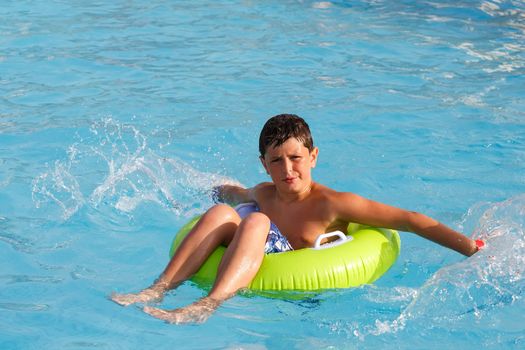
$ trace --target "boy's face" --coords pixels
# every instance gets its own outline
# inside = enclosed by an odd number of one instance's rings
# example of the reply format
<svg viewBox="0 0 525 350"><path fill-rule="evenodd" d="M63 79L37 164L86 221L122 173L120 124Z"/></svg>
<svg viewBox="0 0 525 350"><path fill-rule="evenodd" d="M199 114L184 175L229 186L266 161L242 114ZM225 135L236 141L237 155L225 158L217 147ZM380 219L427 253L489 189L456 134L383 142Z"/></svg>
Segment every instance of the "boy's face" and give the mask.
<svg viewBox="0 0 525 350"><path fill-rule="evenodd" d="M303 143L295 138L290 138L281 145L276 147L270 146L266 151L265 156L260 158L265 169L272 179L278 190L284 193L301 193L311 186L311 169L315 167L318 153L318 149L314 148L311 153L303 144Z"/></svg>

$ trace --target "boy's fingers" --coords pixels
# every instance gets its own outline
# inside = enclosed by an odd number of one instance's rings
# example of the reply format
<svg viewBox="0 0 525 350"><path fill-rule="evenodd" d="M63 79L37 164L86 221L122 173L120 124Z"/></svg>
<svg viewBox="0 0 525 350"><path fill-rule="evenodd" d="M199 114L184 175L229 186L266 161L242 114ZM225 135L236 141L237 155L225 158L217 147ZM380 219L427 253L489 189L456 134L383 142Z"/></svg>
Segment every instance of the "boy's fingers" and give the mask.
<svg viewBox="0 0 525 350"><path fill-rule="evenodd" d="M478 251L482 249L485 245L485 242L483 240L479 239L478 239L474 241L476 242L475 243Z"/></svg>

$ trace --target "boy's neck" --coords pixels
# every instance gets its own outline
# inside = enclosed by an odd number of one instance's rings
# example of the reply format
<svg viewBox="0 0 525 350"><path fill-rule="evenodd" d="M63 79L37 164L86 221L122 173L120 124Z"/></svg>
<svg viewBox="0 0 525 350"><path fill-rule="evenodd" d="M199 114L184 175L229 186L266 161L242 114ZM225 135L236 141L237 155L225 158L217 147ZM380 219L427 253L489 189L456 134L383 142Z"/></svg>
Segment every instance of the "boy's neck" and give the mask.
<svg viewBox="0 0 525 350"><path fill-rule="evenodd" d="M301 191L297 193L281 193L277 190L277 196L281 201L290 203L291 202L299 201L303 200L308 197L311 193L313 185L314 185L313 181L312 181Z"/></svg>

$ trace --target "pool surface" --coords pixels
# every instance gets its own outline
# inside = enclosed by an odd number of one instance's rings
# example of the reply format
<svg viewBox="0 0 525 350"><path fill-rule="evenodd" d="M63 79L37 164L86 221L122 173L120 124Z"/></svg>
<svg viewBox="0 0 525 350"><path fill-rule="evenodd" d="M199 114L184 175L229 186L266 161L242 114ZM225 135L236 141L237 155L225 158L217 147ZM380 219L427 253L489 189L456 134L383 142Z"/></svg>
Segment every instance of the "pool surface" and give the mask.
<svg viewBox="0 0 525 350"><path fill-rule="evenodd" d="M525 3L521 1L224 1L216 2L110 1L6 1L0 10L0 349L432 349L453 348L521 349L525 347L525 56ZM237 296L226 302L204 325L169 325L142 312L139 307L121 307L107 299L112 292L134 292L149 285L165 267L172 236L189 218L211 206L210 187L230 180L249 186L268 179L258 160L257 136L266 119L278 113L296 113L308 120L321 155L313 179L331 187L427 214L464 233L487 241L487 248L469 259L409 233L401 233L402 253L393 267L377 282L357 288L328 291L300 301L267 298L255 295ZM191 282L168 294L160 307L173 308L190 303L205 293Z"/></svg>

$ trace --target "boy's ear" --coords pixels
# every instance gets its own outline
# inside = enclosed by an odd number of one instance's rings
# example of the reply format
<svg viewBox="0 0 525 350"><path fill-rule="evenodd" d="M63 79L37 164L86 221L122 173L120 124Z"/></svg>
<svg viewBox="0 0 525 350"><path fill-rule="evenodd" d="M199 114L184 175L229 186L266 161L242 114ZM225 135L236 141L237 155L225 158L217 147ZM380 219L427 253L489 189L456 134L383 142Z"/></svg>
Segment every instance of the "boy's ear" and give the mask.
<svg viewBox="0 0 525 350"><path fill-rule="evenodd" d="M264 157L263 156L259 156L259 158L267 174L269 174L268 168L267 168Z"/></svg>
<svg viewBox="0 0 525 350"><path fill-rule="evenodd" d="M310 152L310 159L312 168L315 168L319 152L319 149L317 147L313 147L315 148Z"/></svg>

